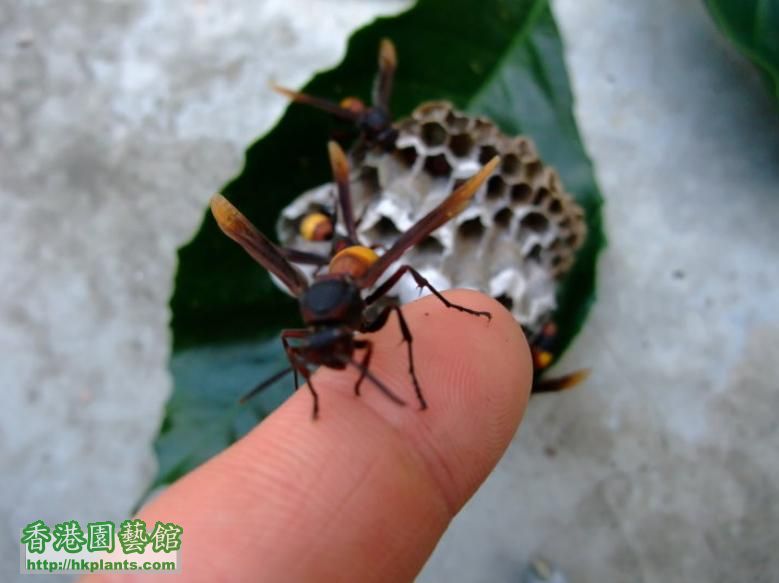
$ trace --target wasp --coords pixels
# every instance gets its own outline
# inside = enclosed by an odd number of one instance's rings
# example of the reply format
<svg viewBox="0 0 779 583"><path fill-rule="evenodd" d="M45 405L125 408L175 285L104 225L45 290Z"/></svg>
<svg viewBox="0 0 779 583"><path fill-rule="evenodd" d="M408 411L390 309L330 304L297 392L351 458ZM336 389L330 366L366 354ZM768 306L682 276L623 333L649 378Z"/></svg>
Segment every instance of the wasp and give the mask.
<svg viewBox="0 0 779 583"><path fill-rule="evenodd" d="M368 106L356 97L348 97L337 103L321 98L302 93L276 85L273 88L294 102L306 104L327 112L340 119L353 123L360 132L358 140L353 149L357 151L376 145L386 150L392 149L398 136L398 130L394 126L389 104L397 65L397 54L394 44L388 39L384 39L380 42L378 65L379 66L372 92L372 104Z"/></svg>
<svg viewBox="0 0 779 583"><path fill-rule="evenodd" d="M213 216L223 232L237 243L257 262L276 277L298 299L300 312L305 327L281 331L281 341L290 365L265 380L242 398L243 402L292 371L298 387L298 373L303 376L313 400L313 419L317 418L319 411L319 397L311 381L312 367L323 366L338 370L351 366L360 372L354 387L355 394L359 396L361 384L367 378L392 401L403 406L405 402L370 371L373 342L357 334L378 331L384 327L392 313L396 314L403 340L407 347L408 368L420 409L427 409L427 404L416 374L412 349L413 337L400 306L394 303L384 306L373 318L366 314L406 273L412 277L420 289L427 288L447 307L475 316L491 319L490 312L473 310L449 301L410 265L402 265L378 285L381 277L409 249L465 209L478 189L492 173L499 162L499 157L495 157L402 235L380 256L371 248L360 244L357 237L349 192L349 164L343 151L334 141L328 147L334 179L338 193L338 204L347 235L334 245L331 257L280 248L259 231L246 217L221 194L213 195L210 205ZM318 273L310 282L294 262L326 264L326 271ZM355 358L355 351L363 351L360 361Z"/></svg>

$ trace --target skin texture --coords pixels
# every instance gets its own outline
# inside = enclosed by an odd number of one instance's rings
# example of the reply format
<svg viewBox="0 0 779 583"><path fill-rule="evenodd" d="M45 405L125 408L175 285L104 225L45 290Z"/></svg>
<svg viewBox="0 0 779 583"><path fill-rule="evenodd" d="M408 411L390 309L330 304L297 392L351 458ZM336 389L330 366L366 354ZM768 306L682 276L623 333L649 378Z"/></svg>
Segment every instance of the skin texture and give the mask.
<svg viewBox="0 0 779 583"><path fill-rule="evenodd" d="M312 378L320 397L320 419L312 422L310 394L303 388L239 442L176 483L139 513L150 527L157 520L182 524L182 573L176 581L291 581L398 582L414 580L451 520L493 469L518 427L528 399L532 377L529 349L519 326L502 306L480 293L459 290L446 293L447 299L477 310L491 311L492 321L447 308L430 295L403 307L413 335L417 372L430 409L419 412L407 368L406 354L394 315L383 330L370 336L376 344L371 370L409 403L403 408L392 403L367 381L359 398L352 393L356 373L321 369ZM113 576L119 582L133 581L127 574ZM110 576L94 575L88 581L112 580Z"/></svg>

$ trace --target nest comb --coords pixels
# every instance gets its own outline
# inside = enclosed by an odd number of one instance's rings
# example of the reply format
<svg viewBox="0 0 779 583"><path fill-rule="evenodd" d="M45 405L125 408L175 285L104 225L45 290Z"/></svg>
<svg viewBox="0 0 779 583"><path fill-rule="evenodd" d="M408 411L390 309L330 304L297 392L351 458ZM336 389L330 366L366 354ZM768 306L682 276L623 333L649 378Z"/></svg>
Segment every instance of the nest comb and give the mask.
<svg viewBox="0 0 779 583"><path fill-rule="evenodd" d="M376 146L362 149L352 157L351 191L355 214L358 218L357 231L363 245L387 247L405 230L445 198L458 183L472 175L488 160L498 153L503 163L477 193L468 208L405 255L402 261L413 266L440 289L459 287L482 290L500 301L531 334L538 333L556 308L555 294L558 280L570 268L587 232L582 210L566 192L556 171L541 161L530 138L505 136L489 119L462 114L445 102L428 102L418 107L409 118L397 122L394 147ZM302 194L283 210L278 225L279 241L286 246L326 254L327 243L305 240L298 229L303 218L313 212L336 213L334 184L328 183ZM414 283L397 287L396 295L402 303L418 296ZM337 229L342 229L342 221L336 221Z"/></svg>

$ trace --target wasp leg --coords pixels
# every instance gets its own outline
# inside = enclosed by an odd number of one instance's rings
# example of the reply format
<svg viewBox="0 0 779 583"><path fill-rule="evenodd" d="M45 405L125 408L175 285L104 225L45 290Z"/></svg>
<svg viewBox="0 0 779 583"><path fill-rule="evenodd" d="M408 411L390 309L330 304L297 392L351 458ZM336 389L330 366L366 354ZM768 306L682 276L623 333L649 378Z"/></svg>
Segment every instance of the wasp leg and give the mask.
<svg viewBox="0 0 779 583"><path fill-rule="evenodd" d="M366 376L367 371L369 367L373 350L373 344L370 340L364 339L356 340L354 344L355 348L360 349L364 348L366 351L360 364L361 369L361 373L354 387L355 395L360 396L360 387Z"/></svg>
<svg viewBox="0 0 779 583"><path fill-rule="evenodd" d="M362 364L350 358L345 358L344 362L350 364L356 368L380 389L387 397L398 405L405 406L406 402L399 397L390 389L366 368L364 368Z"/></svg>
<svg viewBox="0 0 779 583"><path fill-rule="evenodd" d="M305 339L310 335L310 331L307 329L287 329L282 331L280 336L286 355L292 366L294 382L294 390L296 391L299 386L299 380L298 375L299 369L292 357L291 352L295 349L289 344L289 339Z"/></svg>
<svg viewBox="0 0 779 583"><path fill-rule="evenodd" d="M313 398L313 404L312 419L317 420L319 413L319 402L318 395L311 382L311 373L307 366L308 363L298 349L294 347L290 347L288 351L288 355L294 367L301 373L305 380L306 385Z"/></svg>
<svg viewBox="0 0 779 583"><path fill-rule="evenodd" d="M251 390L245 394L239 399L239 403L244 404L256 395L266 388L270 386L291 372L295 370L294 367L286 367L286 368L269 377L260 383Z"/></svg>
<svg viewBox="0 0 779 583"><path fill-rule="evenodd" d="M298 386L298 368L295 364L290 356L290 346L287 338L305 338L310 332L305 329L291 329L282 331L281 338L284 349L289 361L292 366L286 368L265 379L252 389L242 396L239 400L241 404L245 403L263 390L270 386L290 372L293 373L295 391Z"/></svg>
<svg viewBox="0 0 779 583"><path fill-rule="evenodd" d="M319 410L319 400L318 395L313 386L311 382L311 375L309 370L304 366L301 367L301 372L304 377L306 381L306 385L313 398L313 402L312 419L315 420L318 418Z"/></svg>
<svg viewBox="0 0 779 583"><path fill-rule="evenodd" d="M463 312L478 316L484 316L490 320L492 316L490 312L473 310L455 303L449 301L422 276L422 275L409 265L403 265L391 276L372 293L365 299L366 304L370 305L383 296L393 287L404 274L409 273L414 279L420 289L425 288L429 289L447 308L453 308Z"/></svg>
<svg viewBox="0 0 779 583"><path fill-rule="evenodd" d="M398 305L391 305L384 308L373 321L363 326L363 332L374 332L380 330L385 326L391 312L395 311L398 317L399 326L402 334L403 340L407 346L407 350L409 366L409 371L420 406L420 410L427 409L427 404L422 393L421 387L418 381L415 370L412 346L413 338L402 311Z"/></svg>
<svg viewBox="0 0 779 583"><path fill-rule="evenodd" d="M328 150L330 159L333 178L336 185L338 205L340 209L341 218L346 229L350 245L359 245L356 230L356 225L355 221L349 182L350 167L346 155L340 146L334 141L328 142ZM335 222L333 228L335 233ZM336 218L339 213L335 213Z"/></svg>

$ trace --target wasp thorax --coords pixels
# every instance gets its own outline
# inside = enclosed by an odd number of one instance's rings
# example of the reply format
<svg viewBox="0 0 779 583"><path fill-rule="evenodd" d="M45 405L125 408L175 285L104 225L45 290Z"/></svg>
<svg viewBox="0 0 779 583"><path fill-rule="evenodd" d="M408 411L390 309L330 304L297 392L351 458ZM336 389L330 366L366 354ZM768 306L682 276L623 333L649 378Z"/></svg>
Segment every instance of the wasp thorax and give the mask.
<svg viewBox="0 0 779 583"><path fill-rule="evenodd" d="M329 265L329 272L333 274L346 274L354 278L361 277L378 258L377 254L370 248L362 246L350 246L341 250L334 256Z"/></svg>
<svg viewBox="0 0 779 583"><path fill-rule="evenodd" d="M301 221L299 231L301 236L308 241L326 241L331 239L333 235L333 222L331 218L323 213L317 212L312 212L304 217Z"/></svg>
<svg viewBox="0 0 779 583"><path fill-rule="evenodd" d="M391 120L386 112L376 108L369 108L364 113L360 122L361 128L370 133L377 134L391 126Z"/></svg>

